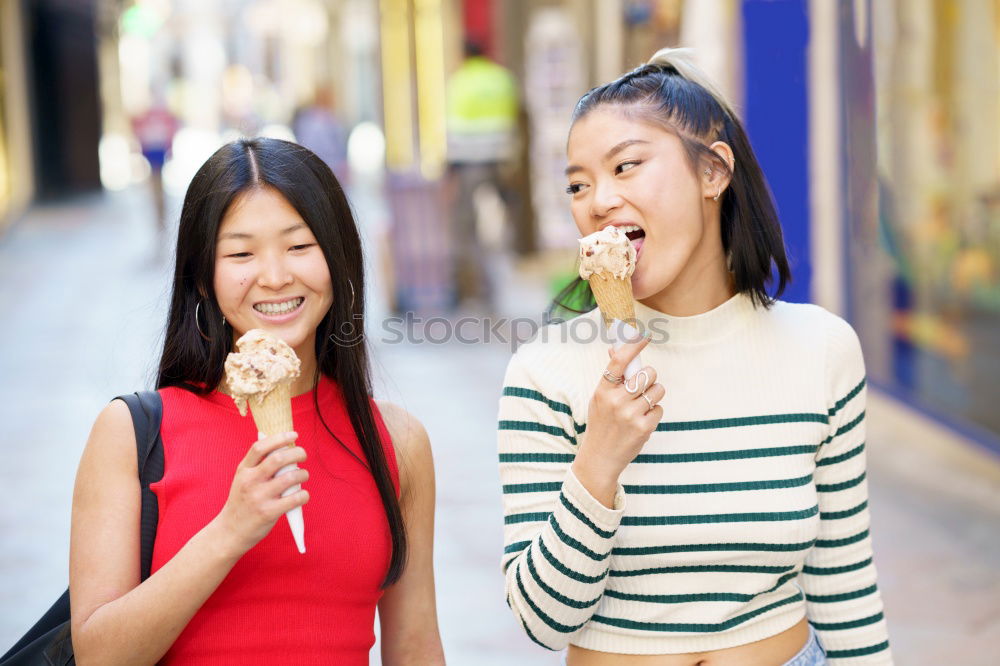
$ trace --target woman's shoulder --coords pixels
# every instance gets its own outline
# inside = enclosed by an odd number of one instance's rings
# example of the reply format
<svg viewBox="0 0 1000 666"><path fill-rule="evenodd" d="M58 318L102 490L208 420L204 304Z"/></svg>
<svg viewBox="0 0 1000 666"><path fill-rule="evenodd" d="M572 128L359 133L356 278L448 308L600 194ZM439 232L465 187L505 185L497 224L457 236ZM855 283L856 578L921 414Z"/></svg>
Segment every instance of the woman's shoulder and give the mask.
<svg viewBox="0 0 1000 666"><path fill-rule="evenodd" d="M430 449L429 438L423 424L415 417L402 407L394 403L382 400L373 400L392 441L397 454L404 453L408 454L415 450Z"/></svg>
<svg viewBox="0 0 1000 666"><path fill-rule="evenodd" d="M391 402L380 400L373 400L375 405L389 435L397 465L401 490L405 490L410 484L412 476L426 474L428 469L433 470L431 447L429 437L422 423L405 409Z"/></svg>
<svg viewBox="0 0 1000 666"><path fill-rule="evenodd" d="M115 398L110 401L98 414L95 420L94 426L94 430L108 430L116 432L127 430L131 432L132 425L131 414L127 404L122 400Z"/></svg>
<svg viewBox="0 0 1000 666"><path fill-rule="evenodd" d="M135 477L136 451L136 440L130 409L123 400L112 399L98 414L91 429L81 461L81 470L85 461L99 461L91 467L95 470L104 469L110 471L117 472L123 469Z"/></svg>
<svg viewBox="0 0 1000 666"><path fill-rule="evenodd" d="M813 304L778 301L770 309L774 322L787 334L792 334L814 353L821 352L827 380L833 385L831 389L835 394L846 386L853 386L864 379L865 373L863 353L860 339L853 327L843 318L821 306ZM789 343L782 347L787 350L794 348Z"/></svg>
<svg viewBox="0 0 1000 666"><path fill-rule="evenodd" d="M788 330L807 335L813 340L824 339L834 344L845 344L857 339L857 335L851 325L842 317L817 304L807 303L794 303L778 300L766 311L768 316L776 325Z"/></svg>

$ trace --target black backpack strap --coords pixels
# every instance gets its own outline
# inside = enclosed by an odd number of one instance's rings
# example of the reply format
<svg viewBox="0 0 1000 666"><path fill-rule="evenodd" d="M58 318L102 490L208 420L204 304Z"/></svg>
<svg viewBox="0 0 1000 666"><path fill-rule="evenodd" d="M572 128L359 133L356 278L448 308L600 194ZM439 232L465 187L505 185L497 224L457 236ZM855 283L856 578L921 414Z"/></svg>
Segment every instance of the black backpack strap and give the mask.
<svg viewBox="0 0 1000 666"><path fill-rule="evenodd" d="M163 445L160 430L162 415L162 399L157 391L141 391L116 397L125 402L131 413L135 431L137 451L137 466L141 489L140 550L141 580L146 580L150 575L152 556L158 521L158 507L157 498L149 486L162 479L164 468Z"/></svg>
<svg viewBox="0 0 1000 666"><path fill-rule="evenodd" d="M69 663L65 658L61 660L50 655L50 662L38 661L38 660L71 644L69 637L70 617L69 589L67 589L45 614L29 629L27 633L0 658L0 666L27 666L40 663L62 665Z"/></svg>

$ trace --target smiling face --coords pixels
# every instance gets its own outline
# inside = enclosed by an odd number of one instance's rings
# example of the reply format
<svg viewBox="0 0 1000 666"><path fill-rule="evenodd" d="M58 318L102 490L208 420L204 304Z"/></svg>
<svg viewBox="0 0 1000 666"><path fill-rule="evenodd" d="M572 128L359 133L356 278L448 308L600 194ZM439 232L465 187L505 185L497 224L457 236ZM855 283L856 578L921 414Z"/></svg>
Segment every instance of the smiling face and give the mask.
<svg viewBox="0 0 1000 666"><path fill-rule="evenodd" d="M696 174L678 137L663 128L629 117L616 107L599 106L582 117L572 127L568 143L567 191L572 195L571 212L581 235L587 235L611 225L621 226L637 249L637 263L632 279L634 297L638 300L649 300L652 307L668 312L669 302L678 302L677 294L704 293L707 286L716 292L727 284L727 274L719 229L718 204L711 198L726 185L715 176Z"/></svg>
<svg viewBox="0 0 1000 666"><path fill-rule="evenodd" d="M331 275L323 253L309 227L295 209L274 189L264 187L248 191L237 198L223 217L218 231L213 288L221 310L233 330L234 340L253 328L262 329L282 339L293 348L302 362L304 375L315 366L315 342L317 326L327 314L333 302Z"/></svg>

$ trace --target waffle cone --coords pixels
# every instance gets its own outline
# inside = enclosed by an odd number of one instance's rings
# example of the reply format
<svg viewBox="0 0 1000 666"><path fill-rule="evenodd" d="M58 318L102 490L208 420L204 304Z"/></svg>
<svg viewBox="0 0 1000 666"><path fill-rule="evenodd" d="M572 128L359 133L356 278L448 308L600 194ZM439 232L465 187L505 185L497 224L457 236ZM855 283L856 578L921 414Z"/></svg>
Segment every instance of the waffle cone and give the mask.
<svg viewBox="0 0 1000 666"><path fill-rule="evenodd" d="M277 386L259 402L254 398L248 400L249 406L259 433L266 435L271 435L293 431L291 400L291 383L284 383Z"/></svg>
<svg viewBox="0 0 1000 666"><path fill-rule="evenodd" d="M615 319L630 323L635 322L635 311L630 278L620 279L606 276L602 273L596 273L589 278L589 284L593 293L606 325Z"/></svg>

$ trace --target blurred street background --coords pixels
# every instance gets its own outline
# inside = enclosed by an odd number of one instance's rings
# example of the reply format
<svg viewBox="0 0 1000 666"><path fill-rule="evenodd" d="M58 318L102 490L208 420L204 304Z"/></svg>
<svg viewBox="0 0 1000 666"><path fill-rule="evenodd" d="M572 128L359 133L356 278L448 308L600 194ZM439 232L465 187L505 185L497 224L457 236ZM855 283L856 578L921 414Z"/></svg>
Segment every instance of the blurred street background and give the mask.
<svg viewBox="0 0 1000 666"><path fill-rule="evenodd" d="M554 293L575 273L576 232L564 192L565 140L572 106L583 92L640 64L660 47L687 45L741 114L778 203L795 280L785 300L817 303L851 321L863 341L870 389L868 452L875 555L896 662L905 665L996 664L1000 630L1000 0L0 0L0 447L8 461L0 471L0 653L6 651L66 587L72 486L79 457L96 414L115 395L151 387L162 343L177 221L183 194L195 170L221 143L246 134L298 140L324 158L344 184L357 212L372 286L368 323L378 396L399 403L425 423L434 449L438 486L436 561L440 622L449 664L560 664L523 635L505 604L500 566L502 520L494 423L503 373L517 338L529 337Z"/></svg>

